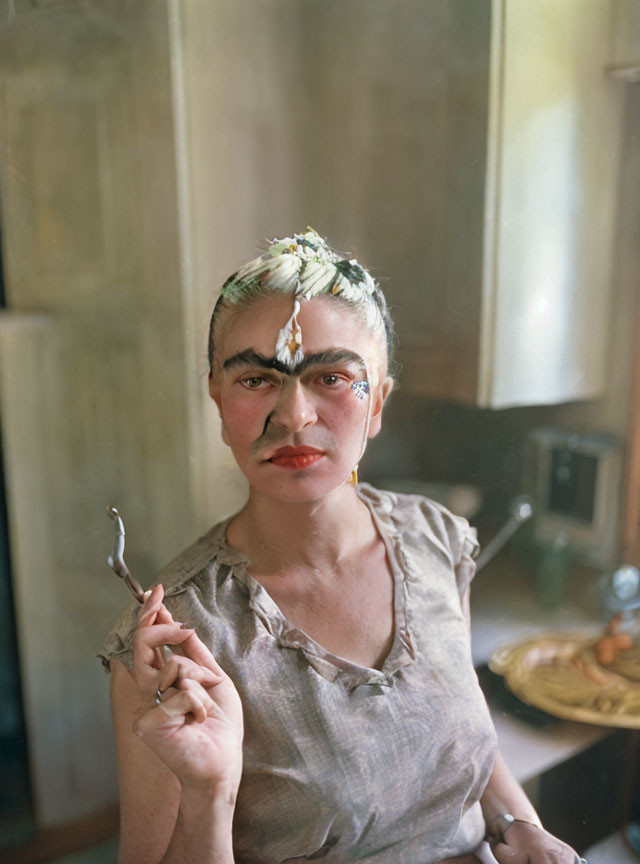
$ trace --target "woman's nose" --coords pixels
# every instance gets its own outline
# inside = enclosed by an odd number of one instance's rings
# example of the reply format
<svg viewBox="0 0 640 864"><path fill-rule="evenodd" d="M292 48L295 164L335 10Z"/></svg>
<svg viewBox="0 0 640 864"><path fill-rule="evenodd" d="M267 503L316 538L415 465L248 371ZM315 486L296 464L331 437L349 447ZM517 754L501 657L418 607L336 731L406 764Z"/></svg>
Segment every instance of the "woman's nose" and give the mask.
<svg viewBox="0 0 640 864"><path fill-rule="evenodd" d="M310 423L314 422L317 415L312 400L299 380L294 378L284 382L279 393L277 404L270 421L278 426L284 427L294 432L299 431Z"/></svg>

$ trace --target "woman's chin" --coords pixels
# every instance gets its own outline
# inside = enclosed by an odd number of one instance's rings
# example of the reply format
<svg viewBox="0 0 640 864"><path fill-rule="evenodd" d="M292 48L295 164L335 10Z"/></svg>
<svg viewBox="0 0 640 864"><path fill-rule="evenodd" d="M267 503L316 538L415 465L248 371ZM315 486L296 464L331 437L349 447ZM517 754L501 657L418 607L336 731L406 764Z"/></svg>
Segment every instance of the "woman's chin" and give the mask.
<svg viewBox="0 0 640 864"><path fill-rule="evenodd" d="M270 499L275 503L290 504L300 504L316 501L344 486L350 475L345 476L344 470L335 470L329 471L320 469L315 465L297 470L277 465L269 467L269 471L261 471L259 476L248 476L251 492Z"/></svg>

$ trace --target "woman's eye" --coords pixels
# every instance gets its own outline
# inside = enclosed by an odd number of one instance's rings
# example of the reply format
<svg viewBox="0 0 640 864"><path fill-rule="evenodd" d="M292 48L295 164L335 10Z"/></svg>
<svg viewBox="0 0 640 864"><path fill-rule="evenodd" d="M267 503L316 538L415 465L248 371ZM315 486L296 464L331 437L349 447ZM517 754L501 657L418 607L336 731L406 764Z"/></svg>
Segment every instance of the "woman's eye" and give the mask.
<svg viewBox="0 0 640 864"><path fill-rule="evenodd" d="M352 378L348 374L337 372L339 373L326 373L319 375L317 381L322 387L341 392L348 386Z"/></svg>
<svg viewBox="0 0 640 864"><path fill-rule="evenodd" d="M241 380L241 384L248 389L254 390L260 389L262 385L267 383L266 379L262 377L256 376L252 376Z"/></svg>

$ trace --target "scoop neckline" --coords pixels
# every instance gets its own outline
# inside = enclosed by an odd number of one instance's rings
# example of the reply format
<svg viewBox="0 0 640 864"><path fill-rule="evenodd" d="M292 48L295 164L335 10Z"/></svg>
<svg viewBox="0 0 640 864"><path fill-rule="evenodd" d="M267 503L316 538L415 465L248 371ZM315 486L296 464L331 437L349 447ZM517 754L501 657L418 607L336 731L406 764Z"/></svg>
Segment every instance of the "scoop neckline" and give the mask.
<svg viewBox="0 0 640 864"><path fill-rule="evenodd" d="M351 690L362 684L374 684L390 687L397 672L415 660L414 646L409 626L407 573L403 556L397 553L402 537L390 520L385 518L392 511L392 501L385 501L386 506L382 507L383 494L366 484L357 484L355 491L359 498L368 508L378 535L385 545L393 582L393 619L394 631L391 647L380 668L368 667L331 652L301 629L288 620L268 591L249 572L251 561L247 554L229 545L226 538L227 528L234 516L230 516L220 524L217 534L219 562L229 565L232 578L247 589L250 607L274 638L279 647L300 650L309 662L322 677L332 681L343 681Z"/></svg>

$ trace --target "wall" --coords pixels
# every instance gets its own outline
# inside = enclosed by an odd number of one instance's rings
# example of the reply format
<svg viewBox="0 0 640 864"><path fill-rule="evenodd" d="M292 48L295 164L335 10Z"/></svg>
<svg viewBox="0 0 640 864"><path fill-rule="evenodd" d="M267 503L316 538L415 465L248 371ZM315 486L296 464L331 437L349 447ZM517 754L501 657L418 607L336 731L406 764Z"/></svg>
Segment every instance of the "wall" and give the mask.
<svg viewBox="0 0 640 864"><path fill-rule="evenodd" d="M97 3L40 5L20 2L0 26L2 165L2 217L8 311L0 321L0 396L18 638L36 817L42 827L78 818L117 797L107 680L94 655L111 623L129 597L105 563L113 542L113 527L104 510L109 503L120 507L128 531L127 561L143 584L198 532L191 473L199 454L191 451L189 384L198 374L188 365L183 322L191 307L181 282L170 48L166 10L162 3L109 0Z"/></svg>
<svg viewBox="0 0 640 864"><path fill-rule="evenodd" d="M601 399L563 405L493 411L421 399L403 393L401 386L391 400L382 434L370 447L361 476L383 481L386 477L474 483L480 485L486 494L490 510L497 519L505 516L509 498L521 489L524 445L529 429L537 426L556 425L580 431L603 431L619 436L626 443L630 418L634 332L640 280L640 248L637 242L640 218L640 86L619 84L625 88L625 119L619 181L613 280L613 296L606 392Z"/></svg>

